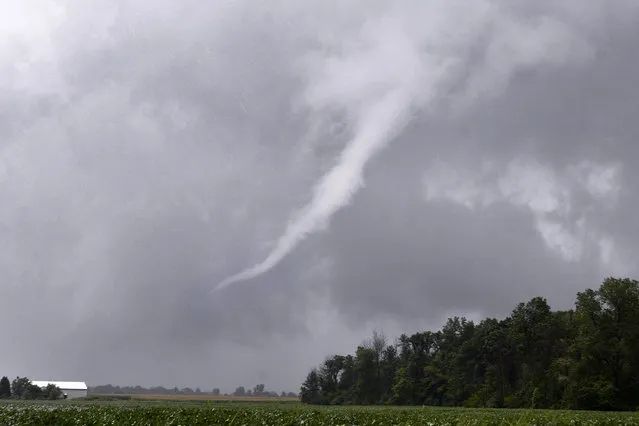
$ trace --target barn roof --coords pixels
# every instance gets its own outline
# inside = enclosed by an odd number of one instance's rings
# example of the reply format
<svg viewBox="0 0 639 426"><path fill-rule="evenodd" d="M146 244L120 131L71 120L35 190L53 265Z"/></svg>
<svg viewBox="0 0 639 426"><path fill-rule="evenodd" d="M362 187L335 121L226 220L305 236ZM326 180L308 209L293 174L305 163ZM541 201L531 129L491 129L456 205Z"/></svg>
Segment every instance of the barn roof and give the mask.
<svg viewBox="0 0 639 426"><path fill-rule="evenodd" d="M57 381L32 381L32 384L36 385L40 387L45 387L50 384L54 384L61 389L74 390L87 390L87 386L85 382L79 382Z"/></svg>

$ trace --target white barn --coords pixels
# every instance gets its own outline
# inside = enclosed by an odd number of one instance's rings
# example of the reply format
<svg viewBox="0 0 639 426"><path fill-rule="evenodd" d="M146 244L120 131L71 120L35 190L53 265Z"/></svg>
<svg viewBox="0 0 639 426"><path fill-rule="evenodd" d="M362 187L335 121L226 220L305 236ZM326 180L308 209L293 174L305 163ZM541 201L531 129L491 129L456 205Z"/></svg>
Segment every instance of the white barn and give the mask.
<svg viewBox="0 0 639 426"><path fill-rule="evenodd" d="M55 381L32 381L32 385L33 384L42 388L46 388L49 384L53 384L62 390L63 393L66 397L68 399L78 398L87 396L88 389L85 382L77 382Z"/></svg>

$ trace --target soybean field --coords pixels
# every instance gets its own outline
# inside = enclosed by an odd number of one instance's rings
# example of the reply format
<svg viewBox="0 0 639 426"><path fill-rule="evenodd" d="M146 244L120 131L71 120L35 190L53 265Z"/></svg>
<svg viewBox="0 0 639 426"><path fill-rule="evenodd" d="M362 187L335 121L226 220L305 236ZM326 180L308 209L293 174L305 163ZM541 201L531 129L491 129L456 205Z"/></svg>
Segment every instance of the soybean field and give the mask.
<svg viewBox="0 0 639 426"><path fill-rule="evenodd" d="M165 401L147 402L64 402L42 403L9 402L0 404L0 424L9 426L18 425L189 425L302 425L306 426L333 425L481 425L639 425L638 413L534 410L480 409L412 407L311 407L298 404L265 404L185 403Z"/></svg>

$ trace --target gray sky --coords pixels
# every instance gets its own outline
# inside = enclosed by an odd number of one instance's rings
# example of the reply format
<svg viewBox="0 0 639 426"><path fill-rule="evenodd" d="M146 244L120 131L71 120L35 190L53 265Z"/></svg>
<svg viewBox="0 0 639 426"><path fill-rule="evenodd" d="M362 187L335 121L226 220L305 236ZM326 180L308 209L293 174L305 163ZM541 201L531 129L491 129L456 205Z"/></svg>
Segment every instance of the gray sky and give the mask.
<svg viewBox="0 0 639 426"><path fill-rule="evenodd" d="M351 351L376 328L391 336L439 326L448 315L503 316L527 298L544 295L555 309L572 307L576 291L598 286L604 276L637 274L639 198L631 183L637 182L639 83L639 4L635 1L393 1L134 1L30 0L3 4L0 20L0 276L4 319L0 324L2 374L87 382L232 389L262 382L272 389L297 391L309 368L331 353ZM239 280L225 280L248 270Z"/></svg>

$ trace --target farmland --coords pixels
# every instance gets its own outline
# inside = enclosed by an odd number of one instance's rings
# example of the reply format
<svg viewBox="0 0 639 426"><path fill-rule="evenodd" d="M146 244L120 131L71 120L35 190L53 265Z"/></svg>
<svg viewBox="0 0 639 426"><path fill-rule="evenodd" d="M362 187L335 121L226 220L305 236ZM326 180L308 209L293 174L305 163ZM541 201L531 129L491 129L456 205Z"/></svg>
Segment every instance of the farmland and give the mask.
<svg viewBox="0 0 639 426"><path fill-rule="evenodd" d="M231 402L195 401L130 401L113 402L73 401L49 402L9 402L0 404L0 425L26 425L30 424L49 425L105 425L109 424L128 425L301 425L309 426L322 425L504 425L511 424L538 425L639 425L639 415L635 413L573 412L569 411L441 408L403 407L311 407L289 402L262 403L258 402L238 404Z"/></svg>

